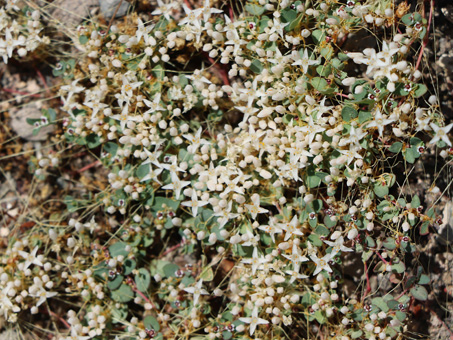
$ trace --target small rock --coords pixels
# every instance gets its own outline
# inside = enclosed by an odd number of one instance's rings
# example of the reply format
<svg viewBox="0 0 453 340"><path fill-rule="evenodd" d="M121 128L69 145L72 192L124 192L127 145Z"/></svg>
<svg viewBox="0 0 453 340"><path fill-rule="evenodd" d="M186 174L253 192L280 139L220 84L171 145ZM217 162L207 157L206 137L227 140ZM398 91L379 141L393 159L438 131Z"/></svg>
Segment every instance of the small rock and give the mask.
<svg viewBox="0 0 453 340"><path fill-rule="evenodd" d="M440 244L444 245L451 244L453 241L453 202L447 202L444 209L443 214L442 225L439 226L437 240Z"/></svg>
<svg viewBox="0 0 453 340"><path fill-rule="evenodd" d="M11 119L11 127L16 134L28 141L42 141L46 140L48 135L54 131L54 126L52 125L42 127L36 135L33 135L34 126L27 123L27 118L36 119L40 118L42 114L37 106L33 103L29 103L16 111L10 111Z"/></svg>
<svg viewBox="0 0 453 340"><path fill-rule="evenodd" d="M98 6L98 0L55 0L51 5L55 7L55 9L52 14L53 18L57 20L61 25L68 27L75 27L81 23L84 19L94 15L96 13Z"/></svg>
<svg viewBox="0 0 453 340"><path fill-rule="evenodd" d="M125 0L99 0L100 10L101 14L107 19L111 18L115 12L117 7L121 1L123 1L122 2L114 18L118 18L124 16L127 12L130 6L129 2Z"/></svg>

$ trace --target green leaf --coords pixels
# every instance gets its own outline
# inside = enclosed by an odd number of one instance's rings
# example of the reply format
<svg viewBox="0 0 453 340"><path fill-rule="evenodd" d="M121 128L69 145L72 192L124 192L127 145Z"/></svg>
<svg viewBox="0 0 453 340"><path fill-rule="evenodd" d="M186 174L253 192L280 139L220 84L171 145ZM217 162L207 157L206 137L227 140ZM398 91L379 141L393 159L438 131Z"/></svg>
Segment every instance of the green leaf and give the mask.
<svg viewBox="0 0 453 340"><path fill-rule="evenodd" d="M160 330L160 325L156 318L150 315L149 315L144 318L143 322L146 329L151 329L157 332Z"/></svg>
<svg viewBox="0 0 453 340"><path fill-rule="evenodd" d="M417 158L419 158L420 155L415 146L412 147L407 149L406 150L404 154L405 160L409 163L413 164Z"/></svg>
<svg viewBox="0 0 453 340"><path fill-rule="evenodd" d="M416 286L410 289L410 292L415 299L422 301L426 301L428 298L428 294L427 290L423 286L417 285Z"/></svg>
<svg viewBox="0 0 453 340"><path fill-rule="evenodd" d="M251 63L250 68L250 70L257 74L260 74L264 67L263 66L261 62L257 59L256 59Z"/></svg>
<svg viewBox="0 0 453 340"><path fill-rule="evenodd" d="M118 302L122 303L126 303L130 301L134 298L134 293L132 289L129 285L125 284L122 284L119 289L115 290L111 292L112 299Z"/></svg>
<svg viewBox="0 0 453 340"><path fill-rule="evenodd" d="M407 316L406 313L400 311L396 311L395 315L398 320L402 322L406 319Z"/></svg>
<svg viewBox="0 0 453 340"><path fill-rule="evenodd" d="M86 144L90 149L95 148L101 144L101 142L100 137L96 134L91 134L86 137Z"/></svg>
<svg viewBox="0 0 453 340"><path fill-rule="evenodd" d="M54 122L56 119L56 111L54 109L50 108L47 111L46 117L47 116L49 120L49 122Z"/></svg>
<svg viewBox="0 0 453 340"><path fill-rule="evenodd" d="M417 99L418 98L424 95L427 91L427 86L426 86L423 84L418 84L415 89L414 91L414 95Z"/></svg>
<svg viewBox="0 0 453 340"><path fill-rule="evenodd" d="M136 169L135 173L136 177L138 177L140 180L144 178L150 171L150 165L148 164L142 164ZM146 183L145 180L144 182Z"/></svg>
<svg viewBox="0 0 453 340"><path fill-rule="evenodd" d="M351 121L351 120L356 118L358 116L358 112L354 107L346 105L346 106L343 107L342 112L342 118L347 122Z"/></svg>
<svg viewBox="0 0 453 340"><path fill-rule="evenodd" d="M326 215L324 218L324 224L329 228L330 228L334 227L337 223L336 219L335 221L331 220L330 216Z"/></svg>
<svg viewBox="0 0 453 340"><path fill-rule="evenodd" d="M326 80L323 78L319 77L315 77L311 79L311 84L314 88L320 92L324 92L328 88L328 84Z"/></svg>
<svg viewBox="0 0 453 340"><path fill-rule="evenodd" d="M166 265L163 268L164 273L165 277L176 277L176 271L178 271L180 269L178 265L171 263Z"/></svg>
<svg viewBox="0 0 453 340"><path fill-rule="evenodd" d="M361 335L362 337L363 331L360 330L356 330L351 333L351 338L354 339L359 338Z"/></svg>
<svg viewBox="0 0 453 340"><path fill-rule="evenodd" d="M146 292L148 289L151 282L151 276L148 270L144 268L140 268L134 278L136 285L137 289L142 292Z"/></svg>
<svg viewBox="0 0 453 340"><path fill-rule="evenodd" d="M403 144L400 142L397 142L393 143L389 149L389 151L395 153L399 153L401 151L402 147Z"/></svg>
<svg viewBox="0 0 453 340"><path fill-rule="evenodd" d="M411 206L413 208L417 208L422 205L421 204L419 197L417 196L419 195L414 195L412 199Z"/></svg>
<svg viewBox="0 0 453 340"><path fill-rule="evenodd" d="M136 261L132 259L126 259L123 264L124 271L123 274L125 275L129 275L136 267Z"/></svg>
<svg viewBox="0 0 453 340"><path fill-rule="evenodd" d="M203 281L208 282L212 281L214 277L214 273L213 272L212 267L208 267L201 273L200 277Z"/></svg>
<svg viewBox="0 0 453 340"><path fill-rule="evenodd" d="M372 305L377 307L381 310L385 312L388 312L389 310L389 308L385 300L381 297L376 297L378 298L373 298L371 302L372 304Z"/></svg>
<svg viewBox="0 0 453 340"><path fill-rule="evenodd" d="M359 119L359 124L362 124L367 121L371 119L372 117L372 116L371 112L365 111L360 111L358 121Z"/></svg>
<svg viewBox="0 0 453 340"><path fill-rule="evenodd" d="M247 3L245 6L245 8L250 14L258 16L262 15L265 11L265 8L261 6L254 4Z"/></svg>
<svg viewBox="0 0 453 340"><path fill-rule="evenodd" d="M410 137L410 145L413 146L418 146L424 142L420 139L416 137L412 137L411 139Z"/></svg>
<svg viewBox="0 0 453 340"><path fill-rule="evenodd" d="M119 241L109 247L110 256L113 257L120 256L118 255L126 256L130 253L129 252L125 250L125 249L127 245L125 242Z"/></svg>
<svg viewBox="0 0 453 340"><path fill-rule="evenodd" d="M285 31L289 32L290 31L296 27L298 22L296 19L298 15L297 11L294 10L289 7L288 7L281 11L281 16L283 24L284 23L291 23L285 27Z"/></svg>
<svg viewBox="0 0 453 340"><path fill-rule="evenodd" d="M390 237L388 237L384 240L383 245L387 250L392 250L396 249L396 244L394 239Z"/></svg>
<svg viewBox="0 0 453 340"><path fill-rule="evenodd" d="M332 68L330 64L326 64L328 65L320 65L316 67L316 71L321 77L325 77L329 76L332 72Z"/></svg>
<svg viewBox="0 0 453 340"><path fill-rule="evenodd" d="M222 339L227 340L232 339L233 335L230 331L223 331L222 334Z"/></svg>
<svg viewBox="0 0 453 340"><path fill-rule="evenodd" d="M404 272L406 268L403 262L399 262L399 263L392 264L391 268L393 269L391 270L401 274L402 273Z"/></svg>
<svg viewBox="0 0 453 340"><path fill-rule="evenodd" d="M83 35L82 35L80 36L79 37L79 42L83 45L84 45L88 42L89 38L87 36Z"/></svg>
<svg viewBox="0 0 453 340"><path fill-rule="evenodd" d="M314 175L307 177L307 184L309 188L314 188L319 186L321 182L321 180L318 176Z"/></svg>
<svg viewBox="0 0 453 340"><path fill-rule="evenodd" d="M109 142L105 144L104 143L103 148L104 152L106 152L110 154L113 158L115 156L119 147L118 144L111 142Z"/></svg>
<svg viewBox="0 0 453 340"><path fill-rule="evenodd" d="M383 184L379 182L375 182L374 188L374 192L378 197L382 198L389 194L389 187L385 185L381 185Z"/></svg>
<svg viewBox="0 0 453 340"><path fill-rule="evenodd" d="M156 65L152 70L152 73L157 79L162 81L165 75L165 72L163 66L159 64L160 65Z"/></svg>
<svg viewBox="0 0 453 340"><path fill-rule="evenodd" d="M388 307L391 309L397 309L398 307L398 303L399 305L398 301L397 301L393 299L391 301L390 299L387 303Z"/></svg>
<svg viewBox="0 0 453 340"><path fill-rule="evenodd" d="M420 277L419 281L418 282L419 285L426 285L430 283L430 279L428 275L424 274L423 273Z"/></svg>
<svg viewBox="0 0 453 340"><path fill-rule="evenodd" d="M413 16L412 12L407 14L402 17L402 22L407 25L410 26L414 23Z"/></svg>
<svg viewBox="0 0 453 340"><path fill-rule="evenodd" d="M334 52L332 46L328 45L326 47L322 48L320 52L323 57L328 61L332 58L333 52Z"/></svg>
<svg viewBox="0 0 453 340"><path fill-rule="evenodd" d="M366 238L366 242L368 246L368 247L373 248L377 247L376 246L376 243L372 237L371 236L367 236Z"/></svg>
<svg viewBox="0 0 453 340"><path fill-rule="evenodd" d="M114 290L118 289L121 285L123 280L124 280L124 276L122 275L117 275L113 280L108 282L107 285L107 286L110 290Z"/></svg>
<svg viewBox="0 0 453 340"><path fill-rule="evenodd" d="M155 199L154 204L152 208L153 212L156 212L162 210L164 205L174 211L176 211L178 209L180 202L181 201L177 201L163 197L159 196L157 197L155 197Z"/></svg>
<svg viewBox="0 0 453 340"><path fill-rule="evenodd" d="M425 221L420 227L420 234L423 235L427 235L429 232L429 225L430 227L429 221Z"/></svg>
<svg viewBox="0 0 453 340"><path fill-rule="evenodd" d="M314 41L314 43L318 45L319 44L323 41L325 40L326 36L325 32L320 30L314 30L312 33L312 37Z"/></svg>

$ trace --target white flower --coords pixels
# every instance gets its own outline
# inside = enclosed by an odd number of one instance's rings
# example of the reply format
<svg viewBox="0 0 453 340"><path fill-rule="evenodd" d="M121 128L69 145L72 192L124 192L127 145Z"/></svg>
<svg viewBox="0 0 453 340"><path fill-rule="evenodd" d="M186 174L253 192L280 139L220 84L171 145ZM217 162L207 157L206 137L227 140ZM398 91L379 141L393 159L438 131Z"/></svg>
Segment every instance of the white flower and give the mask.
<svg viewBox="0 0 453 340"><path fill-rule="evenodd" d="M19 255L21 255L25 260L23 270L27 269L31 264L34 264L42 267L44 265L43 264L38 258L36 255L39 247L37 246L36 246L31 253L28 253L23 251L19 251Z"/></svg>
<svg viewBox="0 0 453 340"><path fill-rule="evenodd" d="M333 257L341 251L350 252L351 252L354 250L350 248L344 246L344 239L341 235L335 242L324 240L325 243L332 247L332 251L330 254L331 257Z"/></svg>
<svg viewBox="0 0 453 340"><path fill-rule="evenodd" d="M37 303L36 304L37 308L39 306L47 300L47 299L57 295L57 292L50 292L46 291L43 287L40 287L40 290L34 294L30 294L30 296L37 297L39 297L39 299Z"/></svg>
<svg viewBox="0 0 453 340"><path fill-rule="evenodd" d="M251 215L253 219L256 219L257 214L262 213L267 213L268 211L269 210L260 207L260 198L258 194L254 194L251 199L252 199L252 204L245 204L246 209L247 208Z"/></svg>
<svg viewBox="0 0 453 340"><path fill-rule="evenodd" d="M258 270L263 265L261 264L268 262L263 256L258 257L258 251L256 247L254 247L253 251L252 258L247 258L242 260L241 263L250 264L251 264L252 268L252 274L255 275L257 269Z"/></svg>
<svg viewBox="0 0 453 340"><path fill-rule="evenodd" d="M2 49L6 50L6 54L3 54L2 56L5 63L6 65L8 61L8 57L11 59L14 48L18 46L23 45L24 41L24 39L14 39L12 36L10 28L6 28L5 31L5 40L1 39L0 40L0 49Z"/></svg>
<svg viewBox="0 0 453 340"><path fill-rule="evenodd" d="M200 279L195 286L196 287L192 287L184 288L185 291L191 294L193 294L194 298L193 303L194 301L194 306L197 304L199 299L201 295L209 295L208 291L203 288L202 287L202 279Z"/></svg>
<svg viewBox="0 0 453 340"><path fill-rule="evenodd" d="M162 111L166 110L161 106L160 107L160 102L161 94L159 93L158 92L155 96L153 101L152 102L146 99L143 100L147 107L151 108L143 113L143 114L152 113L156 111Z"/></svg>
<svg viewBox="0 0 453 340"><path fill-rule="evenodd" d="M377 109L374 116L374 120L367 124L367 128L375 127L379 130L379 135L382 137L384 126L389 124L395 121L395 119L393 119L385 118L382 114L379 108L377 108Z"/></svg>
<svg viewBox="0 0 453 340"><path fill-rule="evenodd" d="M183 202L181 203L182 205L191 207L192 213L192 214L195 218L197 216L198 208L208 204L210 202L206 201L199 201L196 192L196 190L193 190L192 193L192 200L190 201Z"/></svg>
<svg viewBox="0 0 453 340"><path fill-rule="evenodd" d="M251 317L242 317L238 319L241 321L250 324L249 328L250 336L252 336L258 324L268 324L269 322L268 320L262 319L258 317L258 308L259 307L255 306L252 312L252 313Z"/></svg>
<svg viewBox="0 0 453 340"><path fill-rule="evenodd" d="M195 136L191 134L186 134L182 136L191 142L191 144L186 150L190 153L195 153L200 146L206 144L211 144L206 140L201 138L202 128L200 127L195 135Z"/></svg>
<svg viewBox="0 0 453 340"><path fill-rule="evenodd" d="M284 257L288 259L292 262L294 272L299 273L301 264L303 262L309 261L307 257L301 255L301 251L299 247L294 243L293 244L292 251L292 255L287 255L283 254Z"/></svg>
<svg viewBox="0 0 453 340"><path fill-rule="evenodd" d="M290 222L284 223L279 223L278 226L280 228L286 232L285 235L284 241L287 241L291 236L295 235L302 236L303 232L298 228L299 224L298 217L299 216L295 215Z"/></svg>
<svg viewBox="0 0 453 340"><path fill-rule="evenodd" d="M212 215L214 216L221 217L217 219L217 223L219 224L219 229L222 229L225 224L231 219L233 219L239 216L240 216L240 214L231 212L232 206L232 201L230 201L227 207L218 212Z"/></svg>
<svg viewBox="0 0 453 340"><path fill-rule="evenodd" d="M316 264L316 268L313 274L314 277L316 275L323 270L325 270L328 272L332 272L332 270L329 265L328 263L331 259L331 254L327 254L321 258L317 258L319 257L315 254L311 254L310 257L312 261Z"/></svg>
<svg viewBox="0 0 453 340"><path fill-rule="evenodd" d="M269 221L269 225L263 225L258 227L258 229L262 230L268 233L271 237L274 243L275 243L275 234L281 234L282 232L282 230L279 226L275 224L273 219L270 219Z"/></svg>
<svg viewBox="0 0 453 340"><path fill-rule="evenodd" d="M303 52L303 56L301 59L299 53L295 53L294 55L295 55L297 59L292 65L297 66L302 66L302 67L304 74L307 73L308 69L309 66L317 64L318 62L317 60L313 60L308 57L308 50L306 49L305 48Z"/></svg>
<svg viewBox="0 0 453 340"><path fill-rule="evenodd" d="M177 175L175 174L177 173L172 173L171 177L172 181L171 183L166 185L161 188L167 190L172 190L174 191L176 200L179 200L181 193L182 188L183 188L191 183L190 181L181 181Z"/></svg>
<svg viewBox="0 0 453 340"><path fill-rule="evenodd" d="M440 127L437 125L433 123L429 124L435 133L435 135L429 143L429 144L433 144L437 143L437 141L441 140L451 147L453 145L452 144L447 134L451 129L453 127L453 123L450 124L444 127Z"/></svg>
<svg viewBox="0 0 453 340"><path fill-rule="evenodd" d="M194 10L197 16L202 15L204 21L207 22L211 16L211 14L221 13L224 11L215 8L211 8L210 5L210 0L205 0L204 7L198 8Z"/></svg>
<svg viewBox="0 0 453 340"><path fill-rule="evenodd" d="M76 79L69 85L61 86L61 90L63 90L67 92L67 100L69 101L73 95L74 94L79 93L85 90L85 87L81 86L78 86L77 83L78 83L80 79Z"/></svg>
<svg viewBox="0 0 453 340"><path fill-rule="evenodd" d="M283 30L284 28L290 24L288 23L284 23L286 24L281 23L279 19L275 18L273 20L273 25L270 30L268 34L270 35L275 32L277 32L283 40L284 37L283 32Z"/></svg>
<svg viewBox="0 0 453 340"><path fill-rule="evenodd" d="M179 6L179 3L174 1L170 1L170 3L165 3L161 0L157 0L158 8L154 10L151 14L154 15L162 15L168 20L172 19L170 17L171 12Z"/></svg>

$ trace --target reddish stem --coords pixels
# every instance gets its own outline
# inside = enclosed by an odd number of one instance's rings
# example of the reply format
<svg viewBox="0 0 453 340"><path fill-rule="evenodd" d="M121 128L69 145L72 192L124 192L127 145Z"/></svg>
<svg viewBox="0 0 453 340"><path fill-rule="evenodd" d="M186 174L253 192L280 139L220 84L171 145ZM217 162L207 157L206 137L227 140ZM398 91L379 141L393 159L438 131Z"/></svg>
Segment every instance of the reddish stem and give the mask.
<svg viewBox="0 0 453 340"><path fill-rule="evenodd" d="M152 301L147 297L139 290L137 288L135 283L131 278L131 283L130 285L133 291L135 292L143 298L147 303L151 304L152 308L155 309L156 309L156 307Z"/></svg>
<svg viewBox="0 0 453 340"><path fill-rule="evenodd" d="M190 2L188 1L190 0L184 0L184 2L189 9L192 10L192 6Z"/></svg>
<svg viewBox="0 0 453 340"><path fill-rule="evenodd" d="M230 85L230 81L229 80L228 75L225 69L219 66L219 64L205 52L203 52L204 56L207 58L210 63L219 73L225 85Z"/></svg>
<svg viewBox="0 0 453 340"><path fill-rule="evenodd" d="M430 11L428 21L428 25L427 30L418 58L415 68L415 70L417 70L421 62L422 56L423 56L424 48L427 46L429 39L428 40L429 35L432 18L433 11L434 5L434 0L430 0Z"/></svg>
<svg viewBox="0 0 453 340"><path fill-rule="evenodd" d="M40 71L40 70L35 67L35 70L42 82L45 88L47 93L49 94L50 92L50 90L44 77Z"/></svg>
<svg viewBox="0 0 453 340"><path fill-rule="evenodd" d="M42 97L38 94L31 94L27 92L19 91L11 89L3 88L2 87L2 91L10 93L17 94L25 96L29 96L37 98L38 98Z"/></svg>
<svg viewBox="0 0 453 340"><path fill-rule="evenodd" d="M229 16L231 21L234 22L234 14L233 10L231 6L229 6Z"/></svg>
<svg viewBox="0 0 453 340"><path fill-rule="evenodd" d="M349 99L349 95L348 95L341 93L337 93L335 94Z"/></svg>
<svg viewBox="0 0 453 340"><path fill-rule="evenodd" d="M181 242L176 245L171 247L164 252L160 257L161 258L165 256L175 250L181 247L185 244L185 240L184 238Z"/></svg>
<svg viewBox="0 0 453 340"><path fill-rule="evenodd" d="M60 321L69 329L71 328L71 327L68 322L58 315L49 309L48 311L49 315L50 315L56 318Z"/></svg>
<svg viewBox="0 0 453 340"><path fill-rule="evenodd" d="M384 264L388 265L390 263L384 259L378 251L375 252L378 257L384 262Z"/></svg>
<svg viewBox="0 0 453 340"><path fill-rule="evenodd" d="M364 263L364 268L366 280L366 288L363 298L362 296L362 300L363 302L366 297L371 291L370 278L369 280L368 267L366 260Z"/></svg>
<svg viewBox="0 0 453 340"><path fill-rule="evenodd" d="M102 164L99 160L98 160L76 171L79 173L81 173L91 168Z"/></svg>

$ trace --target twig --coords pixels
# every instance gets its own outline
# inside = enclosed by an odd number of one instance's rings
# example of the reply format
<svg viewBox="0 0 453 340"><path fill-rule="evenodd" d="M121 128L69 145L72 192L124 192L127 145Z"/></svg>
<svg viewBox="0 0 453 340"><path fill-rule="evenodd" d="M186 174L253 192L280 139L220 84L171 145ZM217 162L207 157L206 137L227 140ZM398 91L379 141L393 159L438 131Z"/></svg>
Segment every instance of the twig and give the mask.
<svg viewBox="0 0 453 340"><path fill-rule="evenodd" d="M118 11L124 0L121 0L118 4L111 18L108 26L106 32L106 34L107 32L106 37L110 29L114 19Z"/></svg>

